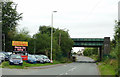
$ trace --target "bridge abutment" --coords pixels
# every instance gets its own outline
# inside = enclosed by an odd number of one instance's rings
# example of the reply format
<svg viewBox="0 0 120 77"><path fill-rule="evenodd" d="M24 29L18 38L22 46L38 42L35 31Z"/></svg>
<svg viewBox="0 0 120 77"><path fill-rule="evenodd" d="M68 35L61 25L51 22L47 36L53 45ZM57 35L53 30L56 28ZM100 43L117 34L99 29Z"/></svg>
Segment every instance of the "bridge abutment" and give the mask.
<svg viewBox="0 0 120 77"><path fill-rule="evenodd" d="M103 55L108 55L110 52L110 37L104 37L104 44L103 51Z"/></svg>

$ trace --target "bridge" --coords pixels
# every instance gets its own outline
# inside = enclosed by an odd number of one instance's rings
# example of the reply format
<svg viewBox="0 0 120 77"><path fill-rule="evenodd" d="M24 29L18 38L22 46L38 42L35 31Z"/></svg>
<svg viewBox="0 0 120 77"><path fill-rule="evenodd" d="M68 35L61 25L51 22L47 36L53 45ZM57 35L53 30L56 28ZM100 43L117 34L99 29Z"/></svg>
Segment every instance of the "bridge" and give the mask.
<svg viewBox="0 0 120 77"><path fill-rule="evenodd" d="M99 52L100 62L102 59L103 54L104 55L108 55L110 52L110 37L106 37L102 38L73 38L71 39L75 42L74 43L73 47L98 47L99 48Z"/></svg>

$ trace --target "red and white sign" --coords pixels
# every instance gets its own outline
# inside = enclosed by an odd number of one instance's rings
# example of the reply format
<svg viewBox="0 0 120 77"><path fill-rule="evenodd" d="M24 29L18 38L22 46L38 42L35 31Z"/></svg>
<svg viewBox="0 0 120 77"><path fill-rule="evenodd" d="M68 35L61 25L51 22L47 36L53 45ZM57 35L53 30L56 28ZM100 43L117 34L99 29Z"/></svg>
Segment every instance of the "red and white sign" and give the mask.
<svg viewBox="0 0 120 77"><path fill-rule="evenodd" d="M24 60L28 60L28 56L24 55L21 55L22 59Z"/></svg>
<svg viewBox="0 0 120 77"><path fill-rule="evenodd" d="M23 46L13 46L13 50L16 51L27 51L27 47Z"/></svg>

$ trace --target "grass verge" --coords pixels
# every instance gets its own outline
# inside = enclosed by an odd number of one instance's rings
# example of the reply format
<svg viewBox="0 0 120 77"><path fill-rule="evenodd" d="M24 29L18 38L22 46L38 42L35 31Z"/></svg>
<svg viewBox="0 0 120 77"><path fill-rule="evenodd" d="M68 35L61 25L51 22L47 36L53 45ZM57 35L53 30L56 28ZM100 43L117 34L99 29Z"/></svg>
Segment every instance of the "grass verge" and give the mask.
<svg viewBox="0 0 120 77"><path fill-rule="evenodd" d="M101 75L115 75L116 74L114 70L115 70L111 65L107 64L100 64L102 65L98 65L99 69L101 73Z"/></svg>
<svg viewBox="0 0 120 77"><path fill-rule="evenodd" d="M88 57L92 58L95 62L96 61L98 60L98 55L92 55Z"/></svg>
<svg viewBox="0 0 120 77"><path fill-rule="evenodd" d="M101 75L116 75L117 73L118 64L117 60L111 59L109 59L103 62L100 62L98 66L99 68L100 73L101 71Z"/></svg>
<svg viewBox="0 0 120 77"><path fill-rule="evenodd" d="M39 63L33 64L27 63L24 61L22 66L18 65L9 65L9 63L10 62L6 61L2 63L2 68L6 68L15 69L13 68L18 69L25 69L27 67L31 67L44 66L57 64L62 64L58 61L53 61L53 63L45 63L43 64Z"/></svg>
<svg viewBox="0 0 120 77"><path fill-rule="evenodd" d="M102 77L104 77L106 75L112 75L114 77L117 73L118 66L118 62L117 59L113 59L107 58L108 59L104 59L104 61L98 62L96 63L98 66L101 76ZM91 58L95 60L96 62L98 60L98 56L96 55L91 55L93 56L88 56Z"/></svg>

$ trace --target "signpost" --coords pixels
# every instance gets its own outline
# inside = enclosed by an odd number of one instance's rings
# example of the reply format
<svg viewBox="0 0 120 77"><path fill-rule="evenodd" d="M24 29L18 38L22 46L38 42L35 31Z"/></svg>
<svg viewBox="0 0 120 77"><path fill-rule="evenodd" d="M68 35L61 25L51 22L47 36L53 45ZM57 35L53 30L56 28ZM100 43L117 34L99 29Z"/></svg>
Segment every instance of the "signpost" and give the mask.
<svg viewBox="0 0 120 77"><path fill-rule="evenodd" d="M13 53L22 54L21 56L23 59L24 60L28 60L28 56L26 54L27 52L28 42L22 41L12 41L13 51Z"/></svg>

